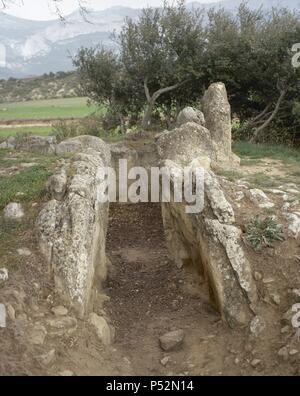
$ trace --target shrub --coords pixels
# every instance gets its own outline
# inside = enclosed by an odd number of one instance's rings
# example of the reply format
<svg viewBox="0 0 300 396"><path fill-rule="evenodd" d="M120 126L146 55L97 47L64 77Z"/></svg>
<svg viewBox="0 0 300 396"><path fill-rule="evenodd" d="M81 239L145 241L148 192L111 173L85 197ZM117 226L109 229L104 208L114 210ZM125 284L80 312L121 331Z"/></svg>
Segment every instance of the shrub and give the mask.
<svg viewBox="0 0 300 396"><path fill-rule="evenodd" d="M81 134L79 133L78 132L78 127L77 123L72 123L64 121L59 121L52 125L53 133L56 137L58 141L59 142L72 137L78 136Z"/></svg>
<svg viewBox="0 0 300 396"><path fill-rule="evenodd" d="M256 251L260 250L264 247L272 247L275 241L284 241L284 236L283 231L281 225L277 223L273 217L268 217L264 219L259 218L257 215L248 225L246 228L246 234L245 238L248 244Z"/></svg>
<svg viewBox="0 0 300 396"><path fill-rule="evenodd" d="M78 136L83 135L89 135L96 136L100 137L103 133L103 124L102 117L94 115L86 117L79 121L73 122L59 121L52 125L53 133L56 137L58 141L61 141L69 138Z"/></svg>

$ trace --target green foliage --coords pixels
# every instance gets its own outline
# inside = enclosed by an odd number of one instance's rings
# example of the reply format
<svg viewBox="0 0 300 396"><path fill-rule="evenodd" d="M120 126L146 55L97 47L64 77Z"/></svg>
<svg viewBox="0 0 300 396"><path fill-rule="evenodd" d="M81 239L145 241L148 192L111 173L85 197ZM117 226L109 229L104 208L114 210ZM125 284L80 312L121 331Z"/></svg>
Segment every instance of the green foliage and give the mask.
<svg viewBox="0 0 300 396"><path fill-rule="evenodd" d="M73 122L67 122L63 120L52 124L52 132L54 136L56 136L58 142L60 142L66 139L78 136L80 135L78 132L77 124Z"/></svg>
<svg viewBox="0 0 300 396"><path fill-rule="evenodd" d="M267 217L264 219L259 218L257 215L246 227L246 233L245 238L248 244L256 251L260 250L264 247L272 247L275 241L284 241L284 236L282 226L275 221L272 217Z"/></svg>
<svg viewBox="0 0 300 396"><path fill-rule="evenodd" d="M84 135L89 135L96 136L102 138L108 139L116 137L121 133L115 120L110 118L110 114L100 116L95 114L74 122L60 121L52 125L52 129L53 128L52 132L56 137L59 142L69 138Z"/></svg>
<svg viewBox="0 0 300 396"><path fill-rule="evenodd" d="M119 46L117 53L102 48L94 49L82 49L74 61L80 77L83 93L98 103L104 102L108 104L122 126L124 117L139 119L144 111L143 127L149 124L151 118L158 110L164 114L162 118L170 126L182 107L196 103L210 83L223 80L227 88L233 112L239 121L234 126L234 139L250 139L254 136L259 142L293 143L300 126L299 88L300 82L300 68L296 69L292 66L292 46L300 40L300 22L299 13L283 9L274 8L268 13L258 10L251 10L245 2L241 4L236 15L221 8L212 8L208 13L208 24L204 12L194 9L187 9L183 1L178 0L175 4L166 2L161 10L148 8L141 12L140 17L136 20L127 19L120 34L115 38Z"/></svg>

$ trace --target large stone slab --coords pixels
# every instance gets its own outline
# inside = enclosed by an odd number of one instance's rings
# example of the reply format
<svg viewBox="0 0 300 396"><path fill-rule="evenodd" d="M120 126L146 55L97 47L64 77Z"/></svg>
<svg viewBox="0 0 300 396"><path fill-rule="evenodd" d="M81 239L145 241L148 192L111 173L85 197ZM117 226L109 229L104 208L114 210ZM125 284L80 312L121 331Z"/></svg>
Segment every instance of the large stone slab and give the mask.
<svg viewBox="0 0 300 396"><path fill-rule="evenodd" d="M102 140L95 138L91 139L79 138L79 141L93 142L93 148L83 145L83 151L74 155L72 159L58 173L57 180L48 183L48 189L52 199L44 206L36 222L37 226L41 250L47 259L50 271L53 276L56 290L62 298L75 309L79 316L84 316L90 309L92 305L94 285L100 286L102 281L106 278L106 260L105 247L109 204L99 201L97 173L100 167L110 166L110 149Z"/></svg>

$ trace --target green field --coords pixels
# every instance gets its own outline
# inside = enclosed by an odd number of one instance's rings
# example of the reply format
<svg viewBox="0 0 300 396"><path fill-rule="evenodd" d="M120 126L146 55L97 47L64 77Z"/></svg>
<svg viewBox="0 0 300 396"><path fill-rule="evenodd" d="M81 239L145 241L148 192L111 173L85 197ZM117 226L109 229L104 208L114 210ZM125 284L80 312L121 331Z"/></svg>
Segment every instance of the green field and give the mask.
<svg viewBox="0 0 300 396"><path fill-rule="evenodd" d="M0 125L0 139L5 138L11 136L15 136L19 134L27 134L29 133L35 135L46 136L50 135L52 131L52 127L50 126L29 127L20 127L4 128L2 129Z"/></svg>
<svg viewBox="0 0 300 396"><path fill-rule="evenodd" d="M84 117L100 109L94 105L88 106L87 103L87 98L66 98L64 99L58 99L44 100L9 103L0 103L0 121L8 120L29 119L50 119L59 118L80 117Z"/></svg>

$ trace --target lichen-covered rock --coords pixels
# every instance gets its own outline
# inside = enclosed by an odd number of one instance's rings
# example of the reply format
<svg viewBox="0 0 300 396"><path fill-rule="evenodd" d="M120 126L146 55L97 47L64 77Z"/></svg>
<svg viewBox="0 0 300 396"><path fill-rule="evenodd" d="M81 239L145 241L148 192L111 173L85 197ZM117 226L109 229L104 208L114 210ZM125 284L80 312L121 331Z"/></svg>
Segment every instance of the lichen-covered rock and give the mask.
<svg viewBox="0 0 300 396"><path fill-rule="evenodd" d="M92 313L89 318L89 322L93 327L96 333L99 340L105 345L111 345L113 341L113 335L111 329L106 320L104 317L101 317L94 313Z"/></svg>
<svg viewBox="0 0 300 396"><path fill-rule="evenodd" d="M50 177L46 185L46 189L51 196L55 199L59 201L62 200L66 192L67 186L67 182L68 182L66 173L64 169L62 169L61 173L56 174Z"/></svg>
<svg viewBox="0 0 300 396"><path fill-rule="evenodd" d="M24 217L25 214L24 213L22 205L19 203L11 202L13 203L9 203L4 209L4 217L8 219L14 220L18 220Z"/></svg>
<svg viewBox="0 0 300 396"><path fill-rule="evenodd" d="M0 284L1 284L7 281L9 277L7 268L0 268Z"/></svg>
<svg viewBox="0 0 300 396"><path fill-rule="evenodd" d="M165 334L159 338L160 345L162 349L166 352L177 350L182 346L184 339L185 335L183 330L176 330Z"/></svg>
<svg viewBox="0 0 300 396"><path fill-rule="evenodd" d="M255 303L257 298L255 285L252 276L251 268L242 247L241 230L234 225L235 217L232 207L226 197L216 176L211 172L205 171L204 193L205 199L203 212L196 214L186 214L185 203L178 203L174 202L162 204L162 212L167 244L170 252L176 264L180 268L185 265L193 264L206 279L209 285L211 300L213 304L220 313L223 319L231 326L247 323L251 317L251 305ZM174 162L172 164L172 183L176 174ZM165 166L172 163L165 161Z"/></svg>
<svg viewBox="0 0 300 396"><path fill-rule="evenodd" d="M56 145L56 153L58 155L83 152L88 149L91 149L100 153L102 157L105 162L109 162L111 157L110 152L106 143L102 140L94 136L87 135L83 135L65 140Z"/></svg>
<svg viewBox="0 0 300 396"><path fill-rule="evenodd" d="M213 151L214 168L231 168L239 165L240 161L238 157L232 153L231 124L231 108L228 99L226 88L223 83L218 82L211 84L205 93L203 99L203 111L207 128L210 132L214 150Z"/></svg>
<svg viewBox="0 0 300 396"><path fill-rule="evenodd" d="M11 136L12 137L8 137L5 141L0 144L0 149L14 149L16 145L16 138Z"/></svg>
<svg viewBox="0 0 300 396"><path fill-rule="evenodd" d="M29 135L25 135L25 136L17 138L14 143L14 148L17 150L32 152L42 154L51 154L55 152L56 138L53 136L41 136Z"/></svg>
<svg viewBox="0 0 300 396"><path fill-rule="evenodd" d="M179 127L184 124L189 122L193 122L198 124L202 126L205 126L205 119L203 113L199 110L192 107L186 107L182 110L181 110L177 118L177 126Z"/></svg>
<svg viewBox="0 0 300 396"><path fill-rule="evenodd" d="M161 160L171 160L181 166L188 166L194 158L209 164L212 157L213 149L210 131L204 127L193 122L189 122L176 129L162 133L158 138L156 143L159 156Z"/></svg>
<svg viewBox="0 0 300 396"><path fill-rule="evenodd" d="M300 213L285 213L285 216L288 222L288 230L290 235L296 239L300 236Z"/></svg>
<svg viewBox="0 0 300 396"><path fill-rule="evenodd" d="M264 209L270 209L274 207L275 205L262 190L258 189L250 189L249 192L249 196L251 201L255 204L259 206L259 208Z"/></svg>
<svg viewBox="0 0 300 396"><path fill-rule="evenodd" d="M41 250L44 254L49 264L50 270L54 277L56 290L65 301L73 306L79 316L84 316L92 304L93 286L106 278L106 264L105 245L108 216L108 203L103 203L99 201L97 173L99 168L110 166L110 149L102 140L92 137L78 137L76 142L75 146L81 142L86 145L83 151L74 155L70 163L61 170L57 178L52 179L49 190L52 194L52 198L43 208L37 220L37 226ZM93 148L88 148L89 144L93 144Z"/></svg>

